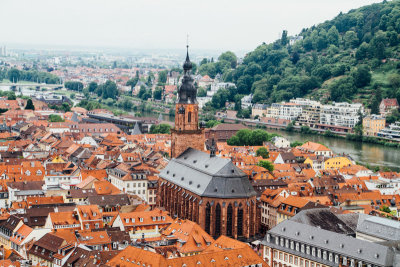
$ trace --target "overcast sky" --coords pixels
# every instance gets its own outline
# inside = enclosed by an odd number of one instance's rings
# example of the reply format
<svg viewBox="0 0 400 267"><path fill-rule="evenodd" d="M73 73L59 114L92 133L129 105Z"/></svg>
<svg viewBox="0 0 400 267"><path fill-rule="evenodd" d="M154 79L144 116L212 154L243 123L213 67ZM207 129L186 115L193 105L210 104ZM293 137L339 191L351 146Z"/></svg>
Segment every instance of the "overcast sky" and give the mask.
<svg viewBox="0 0 400 267"><path fill-rule="evenodd" d="M194 49L202 49L244 51L252 50L262 42L272 42L278 38L283 29L287 29L290 35L295 35L302 29L335 17L340 12L346 12L354 8L381 1L375 0L196 0L38 0L0 0L0 44L14 44L101 47L116 47L162 49L172 49L184 47L186 43L186 35L189 34L190 46Z"/></svg>

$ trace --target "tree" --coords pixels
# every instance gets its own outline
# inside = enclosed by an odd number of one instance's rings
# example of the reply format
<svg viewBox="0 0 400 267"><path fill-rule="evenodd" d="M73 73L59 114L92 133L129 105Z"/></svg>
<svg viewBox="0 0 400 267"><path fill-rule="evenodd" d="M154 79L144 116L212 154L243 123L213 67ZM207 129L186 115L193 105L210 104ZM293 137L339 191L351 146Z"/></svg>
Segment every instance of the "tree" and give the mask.
<svg viewBox="0 0 400 267"><path fill-rule="evenodd" d="M389 207L384 205L382 206L381 206L380 210L387 213L391 213L391 211Z"/></svg>
<svg viewBox="0 0 400 267"><path fill-rule="evenodd" d="M210 120L206 122L206 128L212 128L217 125L221 123L220 121L214 120Z"/></svg>
<svg viewBox="0 0 400 267"><path fill-rule="evenodd" d="M101 85L97 88L98 95L100 96L101 95L103 99L112 98L112 99L116 99L119 93L116 83L112 81L108 80L105 83ZM99 94L100 92L100 95Z"/></svg>
<svg viewBox="0 0 400 267"><path fill-rule="evenodd" d="M354 48L358 45L359 41L358 37L357 36L356 32L352 31L347 31L344 36L345 47L348 48Z"/></svg>
<svg viewBox="0 0 400 267"><path fill-rule="evenodd" d="M68 103L64 102L64 104L63 102L60 108L62 110L65 112L67 112L71 111L71 107Z"/></svg>
<svg viewBox="0 0 400 267"><path fill-rule="evenodd" d="M356 52L356 57L358 60L362 60L367 58L368 57L369 49L370 51L369 46L367 43L363 42L358 48Z"/></svg>
<svg viewBox="0 0 400 267"><path fill-rule="evenodd" d="M260 160L257 165L266 169L270 172L272 172L274 170L274 166L273 163L272 163L269 161L264 160Z"/></svg>
<svg viewBox="0 0 400 267"><path fill-rule="evenodd" d="M288 43L288 34L287 30L283 30L281 38L281 44L282 46L286 46Z"/></svg>
<svg viewBox="0 0 400 267"><path fill-rule="evenodd" d="M330 96L332 101L336 101L338 102L347 100L351 98L357 91L353 77L351 77L347 76L336 80L330 84L329 88L330 92Z"/></svg>
<svg viewBox="0 0 400 267"><path fill-rule="evenodd" d="M334 44L332 45L338 46L339 42L339 36L340 38L339 32L336 27L336 26L333 25L328 31L327 34L327 40L329 44Z"/></svg>
<svg viewBox="0 0 400 267"><path fill-rule="evenodd" d="M389 75L389 82L392 88L395 89L399 88L400 86L400 75L396 73L394 73Z"/></svg>
<svg viewBox="0 0 400 267"><path fill-rule="evenodd" d="M6 94L8 100L16 100L16 97L15 92L11 91L8 91Z"/></svg>
<svg viewBox="0 0 400 267"><path fill-rule="evenodd" d="M258 129L254 130L246 129L241 129L243 130L239 130L234 136L227 140L228 145L243 146L249 146L247 145L256 146L260 146L262 145L264 141L268 141L271 137L266 131Z"/></svg>
<svg viewBox="0 0 400 267"><path fill-rule="evenodd" d="M166 83L167 79L167 77L168 71L166 70L162 70L164 71L160 71L158 74L158 84L162 85Z"/></svg>
<svg viewBox="0 0 400 267"><path fill-rule="evenodd" d="M128 80L126 84L126 85L131 87L132 90L136 85L139 80L139 74L137 70L135 77Z"/></svg>
<svg viewBox="0 0 400 267"><path fill-rule="evenodd" d="M26 107L25 105L25 110L35 110L35 109L32 99L28 99L27 102Z"/></svg>
<svg viewBox="0 0 400 267"><path fill-rule="evenodd" d="M207 64L208 62L207 58L203 58L200 63L199 66L204 65L202 64Z"/></svg>
<svg viewBox="0 0 400 267"><path fill-rule="evenodd" d="M299 141L295 141L291 143L290 144L291 147L295 147L303 145L303 143Z"/></svg>
<svg viewBox="0 0 400 267"><path fill-rule="evenodd" d="M155 124L150 127L150 133L153 134L169 134L170 132L171 126L167 124L161 124L155 125Z"/></svg>
<svg viewBox="0 0 400 267"><path fill-rule="evenodd" d="M68 90L79 91L83 89L83 84L81 82L75 81L68 81L64 83L65 88L70 89Z"/></svg>
<svg viewBox="0 0 400 267"><path fill-rule="evenodd" d="M262 143L269 140L269 134L265 131L260 129L256 129L251 132L251 137L250 135L251 140L250 145L260 146L264 144Z"/></svg>
<svg viewBox="0 0 400 267"><path fill-rule="evenodd" d="M362 65L363 66L359 66L355 71L353 71L352 75L354 79L354 83L356 87L360 88L370 84L371 78L371 74L369 70L366 66Z"/></svg>
<svg viewBox="0 0 400 267"><path fill-rule="evenodd" d="M95 92L98 86L99 85L95 82L90 82L88 86L88 91L91 92Z"/></svg>
<svg viewBox="0 0 400 267"><path fill-rule="evenodd" d="M197 92L197 97L205 97L207 94L207 90L201 87L200 87Z"/></svg>
<svg viewBox="0 0 400 267"><path fill-rule="evenodd" d="M20 78L21 74L20 70L16 69L17 68L13 68L9 70L7 74L8 78L11 82L18 82Z"/></svg>
<svg viewBox="0 0 400 267"><path fill-rule="evenodd" d="M267 148L263 147L259 148L256 152L256 155L259 156L260 156L265 159L269 158L269 152Z"/></svg>
<svg viewBox="0 0 400 267"><path fill-rule="evenodd" d="M153 93L153 98L157 100L161 100L162 98L162 89L158 87L158 88L155 89Z"/></svg>
<svg viewBox="0 0 400 267"><path fill-rule="evenodd" d="M50 114L48 118L48 121L51 122L64 122L64 119L59 115L54 114Z"/></svg>

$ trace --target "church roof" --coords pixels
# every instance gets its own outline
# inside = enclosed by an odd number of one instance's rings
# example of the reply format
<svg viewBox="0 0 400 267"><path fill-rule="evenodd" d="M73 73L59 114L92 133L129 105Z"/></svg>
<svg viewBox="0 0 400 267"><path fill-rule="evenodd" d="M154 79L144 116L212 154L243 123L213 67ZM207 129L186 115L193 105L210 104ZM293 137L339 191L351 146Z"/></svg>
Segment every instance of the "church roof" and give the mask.
<svg viewBox="0 0 400 267"><path fill-rule="evenodd" d="M132 132L132 135L138 135L142 134L139 127L138 123L136 121L136 123Z"/></svg>
<svg viewBox="0 0 400 267"><path fill-rule="evenodd" d="M176 158L171 160L167 166L160 172L160 177L194 193L200 196L223 198L246 198L257 195L247 177L247 175L233 164L230 159L215 157L210 157L210 155L204 152L191 148L189 148Z"/></svg>

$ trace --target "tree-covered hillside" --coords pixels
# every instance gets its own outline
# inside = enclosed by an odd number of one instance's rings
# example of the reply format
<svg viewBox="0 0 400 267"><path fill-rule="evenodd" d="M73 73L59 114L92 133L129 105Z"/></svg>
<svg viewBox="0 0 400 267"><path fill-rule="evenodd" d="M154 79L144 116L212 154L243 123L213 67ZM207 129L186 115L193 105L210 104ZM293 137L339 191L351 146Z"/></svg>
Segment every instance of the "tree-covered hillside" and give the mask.
<svg viewBox="0 0 400 267"><path fill-rule="evenodd" d="M312 27L308 29L304 29L298 34L304 38L291 45L286 31L282 33L282 38L271 44L263 44L245 56L243 63L233 68L225 68L221 72L225 81L235 82L237 86L237 92L221 92L216 96L222 104L224 99L239 101L239 95L254 94L254 102L263 103L273 103L297 97L308 97L320 100L324 102L333 101L354 101L363 103L376 113L380 100L385 97L397 97L400 103L400 0L396 0L367 6L351 11L346 14L340 14L334 19Z"/></svg>

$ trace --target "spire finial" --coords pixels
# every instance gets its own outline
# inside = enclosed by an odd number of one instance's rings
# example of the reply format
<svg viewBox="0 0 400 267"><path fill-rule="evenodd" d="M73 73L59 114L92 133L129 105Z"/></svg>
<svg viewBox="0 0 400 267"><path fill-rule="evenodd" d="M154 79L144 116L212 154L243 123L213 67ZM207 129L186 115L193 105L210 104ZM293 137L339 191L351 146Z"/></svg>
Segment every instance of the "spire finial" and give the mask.
<svg viewBox="0 0 400 267"><path fill-rule="evenodd" d="M189 36L187 33L187 46L186 44L187 50L187 54L186 61L189 61L189 56L188 52L189 44Z"/></svg>

